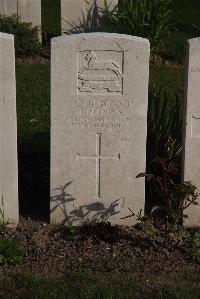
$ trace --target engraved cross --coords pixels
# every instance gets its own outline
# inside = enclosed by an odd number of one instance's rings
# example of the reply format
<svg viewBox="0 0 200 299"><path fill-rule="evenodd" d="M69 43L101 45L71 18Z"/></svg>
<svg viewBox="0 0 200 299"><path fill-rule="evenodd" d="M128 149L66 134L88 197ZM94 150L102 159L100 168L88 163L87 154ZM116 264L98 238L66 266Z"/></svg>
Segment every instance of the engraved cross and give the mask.
<svg viewBox="0 0 200 299"><path fill-rule="evenodd" d="M96 133L96 155L86 156L81 156L78 152L77 155L77 160L82 159L92 159L96 160L96 199L101 199L100 192L100 178L101 160L120 160L120 153L117 155L102 155L101 152L101 133Z"/></svg>

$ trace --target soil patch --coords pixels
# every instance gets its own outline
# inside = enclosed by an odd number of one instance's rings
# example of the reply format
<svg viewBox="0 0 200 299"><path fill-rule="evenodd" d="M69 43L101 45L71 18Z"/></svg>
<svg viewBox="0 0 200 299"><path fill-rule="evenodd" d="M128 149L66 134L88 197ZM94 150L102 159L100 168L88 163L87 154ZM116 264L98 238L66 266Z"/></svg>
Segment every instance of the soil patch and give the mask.
<svg viewBox="0 0 200 299"><path fill-rule="evenodd" d="M17 63L32 64L49 64L50 62L50 50L47 48L42 48L41 53L39 55L35 55L27 56L25 55L20 57L16 57L16 61Z"/></svg>
<svg viewBox="0 0 200 299"><path fill-rule="evenodd" d="M23 260L20 265L12 267L0 267L0 275L8 276L27 273L43 275L47 277L61 277L66 273L73 271L80 271L92 273L95 275L112 275L112 277L120 274L122 277L128 275L134 277L136 281L141 281L150 288L184 288L199 284L200 280L200 264L189 260L180 243L178 235L172 234L166 235L165 229L158 228L150 221L138 224L133 227L112 226L108 223L100 223L92 226L88 225L81 227L71 227L57 226L22 218L18 227L14 229L7 229L5 236L12 239L16 239L20 240L23 250Z"/></svg>

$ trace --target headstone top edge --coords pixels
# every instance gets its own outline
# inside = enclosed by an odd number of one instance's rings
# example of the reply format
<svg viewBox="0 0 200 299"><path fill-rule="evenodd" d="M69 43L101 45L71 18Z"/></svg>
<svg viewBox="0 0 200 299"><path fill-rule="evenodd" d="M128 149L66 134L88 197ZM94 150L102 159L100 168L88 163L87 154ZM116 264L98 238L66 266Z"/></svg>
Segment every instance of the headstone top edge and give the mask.
<svg viewBox="0 0 200 299"><path fill-rule="evenodd" d="M150 45L150 43L148 39L140 37L123 34L112 33L98 32L95 32L91 33L80 33L76 34L66 35L61 36L52 38L51 41L51 42L64 41L69 41L74 39L83 38L93 38L97 37L108 38L123 39L140 42L147 43L145 44Z"/></svg>
<svg viewBox="0 0 200 299"><path fill-rule="evenodd" d="M5 38L9 39L14 40L14 36L15 35L11 34L0 32L0 38Z"/></svg>
<svg viewBox="0 0 200 299"><path fill-rule="evenodd" d="M196 44L200 44L200 37L198 37L196 38L188 39L187 41L189 45Z"/></svg>

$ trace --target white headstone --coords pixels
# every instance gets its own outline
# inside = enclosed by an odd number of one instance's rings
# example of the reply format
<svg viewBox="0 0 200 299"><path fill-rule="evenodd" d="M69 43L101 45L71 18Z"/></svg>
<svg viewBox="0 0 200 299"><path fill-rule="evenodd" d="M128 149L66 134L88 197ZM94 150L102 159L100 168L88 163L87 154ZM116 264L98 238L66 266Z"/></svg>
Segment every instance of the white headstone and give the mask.
<svg viewBox="0 0 200 299"><path fill-rule="evenodd" d="M39 35L40 40L41 38L41 0L0 0L0 13L2 14L9 15L16 14L21 17L22 21L30 23L31 22L33 26L39 26L40 30Z"/></svg>
<svg viewBox="0 0 200 299"><path fill-rule="evenodd" d="M121 219L131 214L129 207L136 215L142 208L144 212L145 187L143 178L136 178L138 173L145 171L146 163L146 143L148 88L149 64L149 43L146 39L124 35L101 33L90 33L52 38L51 93L51 215L51 223L79 224L104 220L110 221L117 224L134 224L134 218Z"/></svg>
<svg viewBox="0 0 200 299"><path fill-rule="evenodd" d="M98 19L102 14L102 9L104 9L104 0L61 0L61 30L62 34L68 34L80 32L94 31L94 29L97 29ZM107 0L108 5L112 9L118 4L118 0Z"/></svg>
<svg viewBox="0 0 200 299"><path fill-rule="evenodd" d="M0 210L4 213L5 221L8 220L10 225L16 225L19 220L18 195L18 176L17 153L17 136L16 113L16 93L15 70L14 36L0 32L0 175ZM0 215L0 220L2 220L2 215Z"/></svg>
<svg viewBox="0 0 200 299"><path fill-rule="evenodd" d="M197 187L200 192L200 125L200 38L196 38L188 41L187 54L188 57L187 62L187 74L185 86L185 119L184 124L185 130L184 147L183 170L183 177L184 181L190 181L197 186ZM185 220L185 226L200 226L200 206L192 205L184 212L188 215L188 219ZM200 205L200 199L199 202Z"/></svg>

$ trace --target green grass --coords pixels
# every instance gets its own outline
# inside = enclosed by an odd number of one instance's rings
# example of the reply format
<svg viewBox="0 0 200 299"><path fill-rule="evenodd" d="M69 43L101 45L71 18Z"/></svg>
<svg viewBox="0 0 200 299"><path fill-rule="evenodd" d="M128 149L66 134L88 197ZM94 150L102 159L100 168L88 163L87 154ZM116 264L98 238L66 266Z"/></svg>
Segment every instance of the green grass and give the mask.
<svg viewBox="0 0 200 299"><path fill-rule="evenodd" d="M19 263L22 259L22 251L20 242L17 240L9 239L1 237L0 238L0 266L9 265L13 265L13 266Z"/></svg>
<svg viewBox="0 0 200 299"><path fill-rule="evenodd" d="M61 19L60 6L60 0L42 0L41 5L42 3L42 30L45 34L46 32L46 37L48 38L61 35L61 22L60 17Z"/></svg>
<svg viewBox="0 0 200 299"><path fill-rule="evenodd" d="M199 18L200 12L200 0L173 0L172 3L173 18L176 23L177 32L173 32L171 37L165 40L166 56L177 63L184 63L185 59L186 50L186 43L188 39L198 37L200 34L200 16Z"/></svg>
<svg viewBox="0 0 200 299"><path fill-rule="evenodd" d="M150 80L149 84L150 88L155 84L158 85L162 85L167 88L170 93L173 97L174 93L176 93L183 96L184 84L184 69L185 68L181 67L168 66L160 64L152 64L150 67Z"/></svg>
<svg viewBox="0 0 200 299"><path fill-rule="evenodd" d="M114 278L111 274L103 276L101 275L94 275L83 273L72 273L65 275L65 278L57 279L46 279L34 276L18 276L8 279L2 279L0 286L0 297L8 299L20 298L27 299L69 299L101 299L110 299L117 298L115 299L154 298L177 298L185 299L192 298L194 299L199 298L200 292L199 287L192 287L189 289L154 290L146 288L142 288L139 284L135 282L135 278L129 275L123 276L119 275Z"/></svg>
<svg viewBox="0 0 200 299"><path fill-rule="evenodd" d="M23 140L30 140L34 138L35 134L49 134L50 120L50 69L49 65L45 64L16 64L16 74L17 96L17 103L18 125L18 129L19 143Z"/></svg>
<svg viewBox="0 0 200 299"><path fill-rule="evenodd" d="M195 24L200 26L200 20L199 16L200 6L200 1L198 0L174 0L173 3L173 11L174 11L177 22L182 22L190 25L191 24Z"/></svg>

